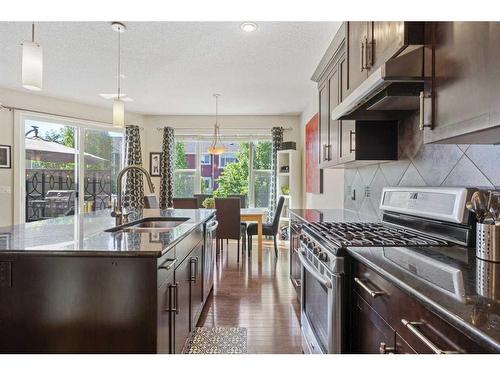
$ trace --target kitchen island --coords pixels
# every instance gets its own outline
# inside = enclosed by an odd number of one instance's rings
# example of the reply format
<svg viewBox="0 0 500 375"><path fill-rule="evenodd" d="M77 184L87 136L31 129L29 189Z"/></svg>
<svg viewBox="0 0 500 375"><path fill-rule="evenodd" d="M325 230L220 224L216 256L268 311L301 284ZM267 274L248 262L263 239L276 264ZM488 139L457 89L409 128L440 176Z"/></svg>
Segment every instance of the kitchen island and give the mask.
<svg viewBox="0 0 500 375"><path fill-rule="evenodd" d="M211 283L203 283L204 269L214 268L210 227L214 217L214 210L147 210L130 217L130 222L153 217L177 221L172 228L157 230L106 231L116 226L108 210L1 228L0 262L0 353L174 353L182 351L185 340L196 324L207 295L202 287L211 288Z"/></svg>

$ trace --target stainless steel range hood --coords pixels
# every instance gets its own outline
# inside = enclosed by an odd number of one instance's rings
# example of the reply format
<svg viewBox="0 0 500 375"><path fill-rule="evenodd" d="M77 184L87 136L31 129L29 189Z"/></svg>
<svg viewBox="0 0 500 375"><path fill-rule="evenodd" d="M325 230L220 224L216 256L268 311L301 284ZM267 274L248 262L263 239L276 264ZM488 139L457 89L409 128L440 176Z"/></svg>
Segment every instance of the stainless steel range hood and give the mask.
<svg viewBox="0 0 500 375"><path fill-rule="evenodd" d="M424 47L412 45L396 57L389 60L376 70L336 107L332 110L331 115L332 120L343 119L367 119L398 118L419 108L419 93L424 90L424 82L426 78L424 72Z"/></svg>

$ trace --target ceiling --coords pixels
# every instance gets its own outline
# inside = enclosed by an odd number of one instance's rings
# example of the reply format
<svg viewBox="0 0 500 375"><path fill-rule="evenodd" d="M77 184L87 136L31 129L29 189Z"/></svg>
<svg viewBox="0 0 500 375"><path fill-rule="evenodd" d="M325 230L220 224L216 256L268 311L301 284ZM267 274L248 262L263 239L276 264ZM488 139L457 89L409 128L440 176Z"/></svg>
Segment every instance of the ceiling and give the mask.
<svg viewBox="0 0 500 375"><path fill-rule="evenodd" d="M306 107L315 88L310 78L338 28L340 22L259 22L257 32L244 33L236 22L126 22L127 30L122 36L122 73L128 77L122 81L122 91L135 100L126 104L127 111L148 114L200 115L214 113L214 101L212 94L216 92L222 95L219 102L220 113L229 115L258 114L298 114ZM116 93L118 33L112 31L109 22L37 22L36 39L44 48L44 73L43 91L36 94L66 99L111 108L111 101L99 97L98 93ZM21 41L31 39L31 24L24 22L0 22L0 87L21 90Z"/></svg>

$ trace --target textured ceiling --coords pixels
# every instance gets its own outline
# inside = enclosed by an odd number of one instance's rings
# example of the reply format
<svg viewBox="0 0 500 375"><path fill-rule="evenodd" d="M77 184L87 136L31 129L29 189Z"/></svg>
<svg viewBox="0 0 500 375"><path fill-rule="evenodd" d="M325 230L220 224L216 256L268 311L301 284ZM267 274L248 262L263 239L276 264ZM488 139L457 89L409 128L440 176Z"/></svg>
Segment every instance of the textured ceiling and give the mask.
<svg viewBox="0 0 500 375"><path fill-rule="evenodd" d="M260 22L257 32L245 33L239 29L239 22L125 22L128 29L122 36L122 71L127 77L122 83L122 90L135 100L125 105L128 111L149 114L212 114L214 110L213 92L222 94L219 105L221 114L288 114L301 112L306 106L315 87L310 78L341 23L335 22ZM44 90L37 95L53 96L111 108L111 102L102 98L97 94L116 92L117 58L117 34L112 31L108 22L46 22L37 24L37 41L44 47ZM21 90L21 41L31 38L31 24L19 22L0 22L0 87Z"/></svg>

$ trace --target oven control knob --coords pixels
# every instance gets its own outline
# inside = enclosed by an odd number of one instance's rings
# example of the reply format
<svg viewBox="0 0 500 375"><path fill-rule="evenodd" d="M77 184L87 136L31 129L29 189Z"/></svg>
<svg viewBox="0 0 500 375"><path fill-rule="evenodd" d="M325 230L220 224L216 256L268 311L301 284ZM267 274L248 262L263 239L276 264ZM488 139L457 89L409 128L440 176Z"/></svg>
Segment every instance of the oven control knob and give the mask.
<svg viewBox="0 0 500 375"><path fill-rule="evenodd" d="M321 261L326 262L328 261L328 256L325 252L321 252L318 256Z"/></svg>
<svg viewBox="0 0 500 375"><path fill-rule="evenodd" d="M314 251L315 246L316 247L312 241L308 240L307 242L306 240L307 247L312 250Z"/></svg>
<svg viewBox="0 0 500 375"><path fill-rule="evenodd" d="M320 248L317 246L313 246L313 254L316 255L320 254L321 252Z"/></svg>

